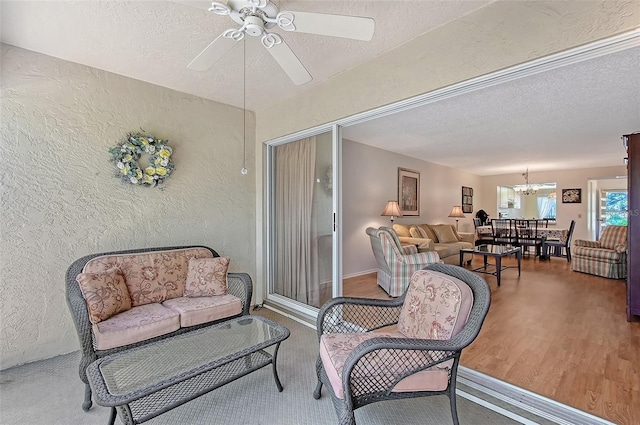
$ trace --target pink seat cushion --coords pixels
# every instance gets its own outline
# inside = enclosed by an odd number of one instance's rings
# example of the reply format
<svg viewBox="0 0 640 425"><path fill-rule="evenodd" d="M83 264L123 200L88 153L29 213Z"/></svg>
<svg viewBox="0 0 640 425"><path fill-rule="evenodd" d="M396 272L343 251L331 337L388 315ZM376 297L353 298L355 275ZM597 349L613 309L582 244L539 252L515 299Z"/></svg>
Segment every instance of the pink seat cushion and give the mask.
<svg viewBox="0 0 640 425"><path fill-rule="evenodd" d="M338 398L344 399L344 393L342 381L342 374L347 357L357 345L367 340L379 337L406 338L406 336L396 332L369 332L361 333L325 334L320 339L320 356L334 392ZM448 385L448 371L453 361L447 361L407 377L398 382L394 388L393 392L420 391L438 391L446 389ZM381 351L380 367L368 375L352 377L352 382L360 382L373 381L385 377L385 368L387 368L387 377L398 372L400 368L394 370L394 366L404 362L395 362L390 365L384 359L385 353ZM411 356L423 355L424 352L415 353L403 352L409 361Z"/></svg>
<svg viewBox="0 0 640 425"><path fill-rule="evenodd" d="M178 312L165 307L158 303L138 306L109 318L92 326L94 336L95 348L99 350L104 350L134 343L172 332L180 328L180 318Z"/></svg>
<svg viewBox="0 0 640 425"><path fill-rule="evenodd" d="M225 295L204 297L184 297L176 298L165 301L162 305L180 314L180 323L181 327L185 327L192 326L240 314L242 310L242 303L240 299L230 294Z"/></svg>

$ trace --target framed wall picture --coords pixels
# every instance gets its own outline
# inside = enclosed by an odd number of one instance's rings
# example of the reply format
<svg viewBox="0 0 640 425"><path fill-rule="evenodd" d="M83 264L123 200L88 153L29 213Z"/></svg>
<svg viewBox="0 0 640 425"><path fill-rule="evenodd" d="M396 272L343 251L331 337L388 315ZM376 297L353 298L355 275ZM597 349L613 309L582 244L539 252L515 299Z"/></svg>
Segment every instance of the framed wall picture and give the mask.
<svg viewBox="0 0 640 425"><path fill-rule="evenodd" d="M398 197L401 209L404 216L419 216L420 214L419 206L420 184L420 173L416 171L403 168L398 168Z"/></svg>
<svg viewBox="0 0 640 425"><path fill-rule="evenodd" d="M462 186L462 212L465 213L472 213L473 211L473 188L469 187Z"/></svg>
<svg viewBox="0 0 640 425"><path fill-rule="evenodd" d="M581 189L579 188L576 188L572 189L562 189L562 203L581 203Z"/></svg>

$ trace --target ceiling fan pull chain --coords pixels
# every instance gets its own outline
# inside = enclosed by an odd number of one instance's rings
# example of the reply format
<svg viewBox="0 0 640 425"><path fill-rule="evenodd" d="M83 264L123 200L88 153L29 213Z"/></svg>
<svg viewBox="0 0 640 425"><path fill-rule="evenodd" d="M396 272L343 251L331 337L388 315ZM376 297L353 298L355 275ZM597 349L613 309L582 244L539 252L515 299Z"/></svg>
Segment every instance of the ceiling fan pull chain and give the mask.
<svg viewBox="0 0 640 425"><path fill-rule="evenodd" d="M211 6L208 10L209 11L222 16L229 15L231 11L231 8L227 5L223 3L216 1L212 1Z"/></svg>
<svg viewBox="0 0 640 425"><path fill-rule="evenodd" d="M245 34L244 32L245 28L244 26L238 29L229 29L223 32L222 36L226 38L228 38L232 39L236 41L240 41L244 38Z"/></svg>
<svg viewBox="0 0 640 425"><path fill-rule="evenodd" d="M265 32L262 37L261 41L264 47L268 49L272 48L275 45L280 44L282 43L282 39L278 34L270 33Z"/></svg>
<svg viewBox="0 0 640 425"><path fill-rule="evenodd" d="M295 17L293 13L284 11L279 13L276 17L276 24L282 29L286 31L295 31L296 29L294 22Z"/></svg>

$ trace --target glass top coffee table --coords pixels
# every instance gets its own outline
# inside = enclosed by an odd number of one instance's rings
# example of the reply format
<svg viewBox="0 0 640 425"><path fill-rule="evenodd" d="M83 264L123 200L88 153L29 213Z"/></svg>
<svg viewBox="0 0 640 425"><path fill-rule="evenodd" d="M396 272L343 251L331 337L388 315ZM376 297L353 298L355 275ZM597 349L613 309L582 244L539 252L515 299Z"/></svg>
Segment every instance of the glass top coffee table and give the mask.
<svg viewBox="0 0 640 425"><path fill-rule="evenodd" d="M211 326L103 357L90 364L87 369L87 375L97 403L102 406L112 407L109 423L113 424L118 413L124 424L139 424L272 363L275 382L278 390L283 390L276 368L277 355L280 342L289 337L290 331L286 328L260 316L241 316ZM275 345L272 354L264 349Z"/></svg>
<svg viewBox="0 0 640 425"><path fill-rule="evenodd" d="M460 250L460 265L462 268L464 254L479 254L484 256L484 266L472 270L472 271L482 273L494 275L497 279L497 285L500 286L501 280L501 271L510 268L515 268L515 266L502 266L501 259L515 253L517 259L518 277L521 273L521 260L522 252L520 247L508 245L483 244L473 247L475 248L465 248ZM487 257L495 257L495 265L488 264Z"/></svg>

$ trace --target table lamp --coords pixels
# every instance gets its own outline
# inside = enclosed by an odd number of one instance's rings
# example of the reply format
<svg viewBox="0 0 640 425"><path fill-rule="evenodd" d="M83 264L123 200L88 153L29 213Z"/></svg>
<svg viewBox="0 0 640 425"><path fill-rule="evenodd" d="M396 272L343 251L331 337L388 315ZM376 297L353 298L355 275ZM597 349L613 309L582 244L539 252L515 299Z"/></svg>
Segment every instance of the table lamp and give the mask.
<svg viewBox="0 0 640 425"><path fill-rule="evenodd" d="M390 201L392 200L388 201L381 215L382 216L389 216L391 220L391 224L393 224L394 218L394 216L401 216L403 215L401 210L397 201Z"/></svg>
<svg viewBox="0 0 640 425"><path fill-rule="evenodd" d="M463 214L461 206L453 206L452 210L448 217L451 217L456 218L456 231L458 231L459 219L460 218L465 218L465 215Z"/></svg>

